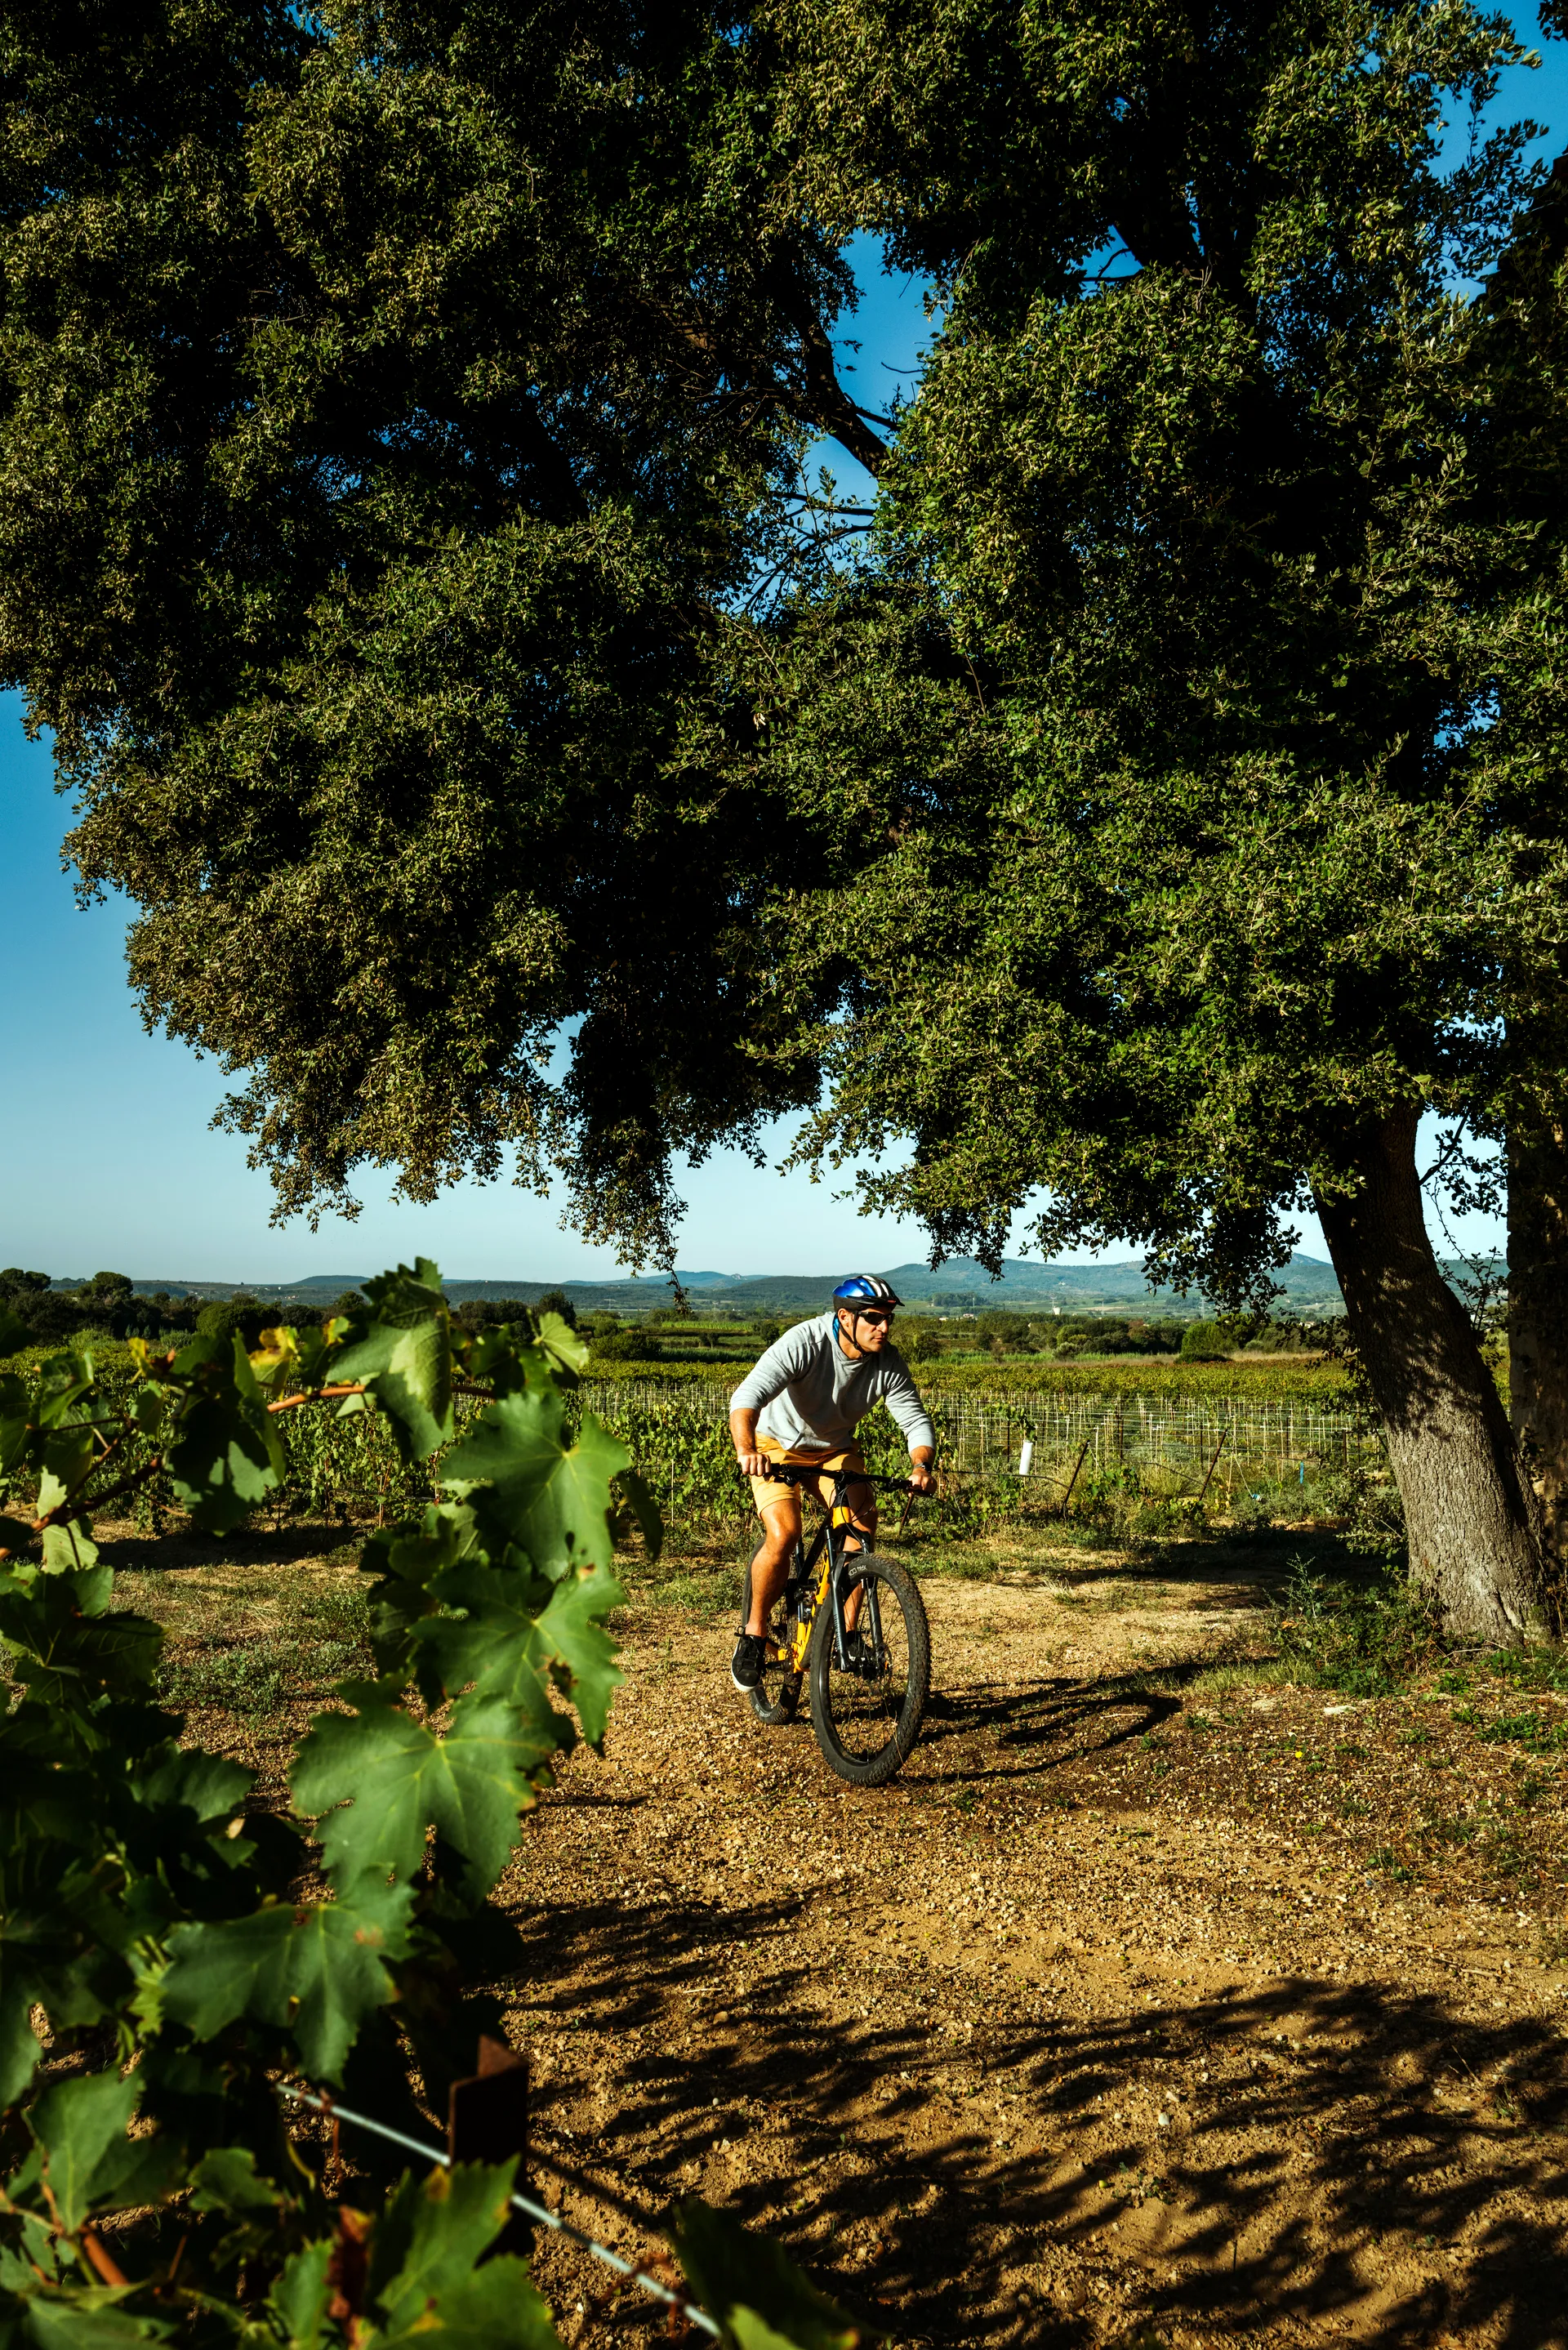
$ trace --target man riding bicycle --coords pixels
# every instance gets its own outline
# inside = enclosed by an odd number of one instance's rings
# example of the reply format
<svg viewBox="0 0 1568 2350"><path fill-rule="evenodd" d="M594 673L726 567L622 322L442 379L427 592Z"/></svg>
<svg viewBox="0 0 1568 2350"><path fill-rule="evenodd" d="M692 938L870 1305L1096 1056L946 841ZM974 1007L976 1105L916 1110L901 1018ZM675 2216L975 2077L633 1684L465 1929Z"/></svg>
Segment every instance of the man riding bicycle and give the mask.
<svg viewBox="0 0 1568 2350"><path fill-rule="evenodd" d="M752 1612L737 1643L732 1667L732 1684L744 1694L757 1688L765 1659L765 1629L771 1611L788 1576L789 1562L801 1532L801 1503L796 1487L769 1482L768 1472L774 1465L865 1472L865 1462L854 1440L856 1426L877 1400L884 1400L909 1443L915 1490L929 1491L936 1434L908 1367L890 1341L894 1313L902 1301L877 1275L857 1274L837 1284L830 1313L794 1326L767 1349L731 1398L730 1427L740 1469L749 1479L765 1538L752 1565ZM874 1489L867 1482L849 1485L845 1500L852 1529L867 1551L874 1546L877 1515ZM819 1496L831 1506L832 1477L825 1472L815 1482Z"/></svg>

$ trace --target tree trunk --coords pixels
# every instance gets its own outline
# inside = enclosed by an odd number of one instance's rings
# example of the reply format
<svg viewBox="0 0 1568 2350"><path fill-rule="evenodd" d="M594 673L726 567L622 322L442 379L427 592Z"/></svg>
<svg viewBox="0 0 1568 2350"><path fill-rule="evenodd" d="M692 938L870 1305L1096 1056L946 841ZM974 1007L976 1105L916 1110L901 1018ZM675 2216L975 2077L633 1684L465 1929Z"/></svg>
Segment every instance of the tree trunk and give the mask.
<svg viewBox="0 0 1568 2350"><path fill-rule="evenodd" d="M1548 1124L1530 1129L1511 1128L1508 1141L1508 1210L1510 1407L1516 1444L1541 1502L1545 1543L1555 1586L1561 1590L1564 1553L1568 1544L1568 1136L1561 1125Z"/></svg>
<svg viewBox="0 0 1568 2350"><path fill-rule="evenodd" d="M1315 1202L1345 1303L1349 1327L1384 1423L1390 1461L1404 1504L1413 1579L1435 1596L1451 1632L1514 1646L1544 1628L1540 1510L1521 1470L1501 1401L1459 1301L1441 1277L1426 1230L1414 1151L1418 1115L1414 1107L1363 1135L1346 1170L1362 1182L1355 1195Z"/></svg>

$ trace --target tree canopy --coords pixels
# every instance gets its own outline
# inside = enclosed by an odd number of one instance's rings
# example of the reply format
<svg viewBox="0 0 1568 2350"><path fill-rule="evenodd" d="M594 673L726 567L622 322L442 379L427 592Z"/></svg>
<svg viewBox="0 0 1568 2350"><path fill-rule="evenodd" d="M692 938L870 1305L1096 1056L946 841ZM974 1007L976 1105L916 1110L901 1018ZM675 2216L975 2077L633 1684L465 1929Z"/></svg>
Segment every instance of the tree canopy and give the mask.
<svg viewBox="0 0 1568 2350"><path fill-rule="evenodd" d="M1287 0L1254 6L774 0L742 6L285 8L250 0L5 14L0 149L0 646L82 800L72 845L87 886L119 883L139 902L131 970L148 1012L245 1076L225 1111L276 1180L281 1213L346 1201L356 1165L389 1166L414 1198L463 1171L566 1170L578 1228L673 1262L670 1160L806 1107L808 1156L877 1158L869 1196L922 1217L938 1247L994 1259L1018 1204L1046 1186L1041 1241L1127 1237L1224 1303L1259 1298L1298 1207L1316 1205L1383 1404L1408 1504L1437 1431L1493 1515L1412 1539L1512 1559L1492 1598L1517 1627L1538 1530L1495 1394L1424 1238L1413 1146L1423 1109L1484 1140L1552 1123L1563 1065L1563 189L1523 166L1531 125L1486 129L1500 72L1523 56L1506 19L1442 0ZM852 291L844 247L863 231L935 285L939 333L915 400L887 421L855 407L832 354ZM873 533L847 563L813 533L806 466L825 432L879 475Z"/></svg>
<svg viewBox="0 0 1568 2350"><path fill-rule="evenodd" d="M824 1055L836 1078L817 1141L848 1155L912 1140L909 1161L868 1182L879 1203L919 1213L946 1247L992 1257L1031 1185L1053 1187L1042 1243L1137 1235L1165 1270L1241 1297L1282 1253L1278 1217L1351 1181L1359 1133L1414 1100L1493 1127L1512 1087L1562 1065L1554 1010L1533 1062L1509 1047L1507 1022L1555 996L1563 841L1555 766L1542 752L1563 721L1561 539L1521 479L1522 420L1500 424L1493 391L1505 363L1494 318L1456 281L1492 265L1530 190L1513 128L1441 164L1445 105L1479 113L1514 47L1502 26L1450 11L1290 10L1216 21L1195 59L1190 19L1152 21L1141 57L1105 22L1086 83L1080 45L1015 51L1003 82L1037 99L1003 125L963 117L964 30L986 12L957 7L936 20L929 77L906 57L896 70L922 89L944 168L889 226L901 251L948 276L952 307L888 472L874 559L834 600L797 615L794 693L777 733L858 848L876 802L889 837L854 955L838 965L855 1019L802 1026L802 1053ZM1133 162L1158 122L1188 242L1157 235ZM795 966L814 983L836 933L815 916L800 924ZM1555 418L1536 400L1530 453L1561 465ZM872 152L865 203L877 213L895 176ZM1035 213L1017 201L1034 155L1050 156ZM1048 55L1061 77L1057 109L1041 99ZM867 28L854 55L881 60L888 45Z"/></svg>
<svg viewBox="0 0 1568 2350"><path fill-rule="evenodd" d="M781 165L765 62L740 11L683 5L330 6L306 15L279 0L80 0L55 11L5 10L0 59L0 657L82 801L70 847L88 888L118 884L138 903L130 970L148 1014L245 1075L224 1113L274 1174L282 1212L345 1204L356 1164L389 1166L416 1199L465 1170L568 1169L581 1221L657 1253L669 1243L668 1153L749 1129L780 1097L737 1049L754 995L756 909L793 871L794 841L745 792L752 733L730 646L749 596L794 546L807 438L826 431L874 463L881 444L838 380L827 331L852 291L834 235L774 194Z"/></svg>

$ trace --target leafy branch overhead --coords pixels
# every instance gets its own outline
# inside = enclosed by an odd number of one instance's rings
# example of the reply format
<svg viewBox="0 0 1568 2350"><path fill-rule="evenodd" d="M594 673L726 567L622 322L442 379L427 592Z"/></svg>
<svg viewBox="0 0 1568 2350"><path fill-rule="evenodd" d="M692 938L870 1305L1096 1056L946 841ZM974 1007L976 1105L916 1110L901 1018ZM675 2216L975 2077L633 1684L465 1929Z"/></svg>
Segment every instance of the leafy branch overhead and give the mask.
<svg viewBox="0 0 1568 2350"><path fill-rule="evenodd" d="M793 581L813 560L796 528L818 434L876 470L886 441L833 339L855 297L841 239L788 196L768 36L746 14L680 1L416 10L213 0L198 8L61 17L8 9L1 57L0 659L84 795L73 846L84 878L134 898L132 976L149 1011L247 1074L223 1113L272 1171L286 1211L343 1203L356 1167L385 1165L420 1199L465 1170L565 1163L588 1211L648 1252L670 1242L669 1150L775 1114L779 1091L743 1060L759 865L806 873L807 847L746 801L757 739L730 659L736 615L763 574ZM577 1022L566 1085L546 1083L541 1059L564 1022Z"/></svg>
<svg viewBox="0 0 1568 2350"><path fill-rule="evenodd" d="M144 2342L392 2345L437 2324L448 2337L540 2349L556 2340L546 2309L511 2255L481 2262L506 2220L510 2169L470 2168L361 2189L351 2256L311 2147L290 2142L274 2086L280 2073L342 2085L363 2111L423 2138L483 2029L500 2029L497 1999L472 1988L515 1972L520 1947L492 1896L561 1751L602 1740L618 1671L606 1618L624 1596L611 1567L610 1517L628 1492L657 1538L657 1519L621 1449L586 1411L575 1434L566 1408L584 1352L562 1321L472 1337L448 1316L436 1267L423 1261L368 1284L362 1317L265 1333L255 1353L202 1340L163 1354L140 1344L130 1392L106 1389L88 1357L63 1354L0 1384L0 1634L18 1700L0 1722L0 2100L9 2174L0 2193L0 2338L46 2346ZM380 1412L409 1458L446 1444L466 1414L423 1513L373 1535L362 1558L375 1624L375 1679L342 1683L294 1755L286 1814L258 1800L249 1770L185 1743L182 1720L154 1702L159 1626L113 1605L112 1576L91 1540L93 1498L170 1469L195 1523L223 1534L279 1482L279 1419L300 1410Z"/></svg>

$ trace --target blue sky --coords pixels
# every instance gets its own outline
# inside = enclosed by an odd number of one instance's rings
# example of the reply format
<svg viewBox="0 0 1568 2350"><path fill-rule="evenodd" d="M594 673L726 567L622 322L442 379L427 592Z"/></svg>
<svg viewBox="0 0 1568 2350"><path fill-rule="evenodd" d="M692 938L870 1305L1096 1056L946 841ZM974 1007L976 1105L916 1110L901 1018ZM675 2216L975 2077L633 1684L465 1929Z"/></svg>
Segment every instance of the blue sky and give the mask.
<svg viewBox="0 0 1568 2350"><path fill-rule="evenodd" d="M359 1274L423 1252L453 1278L591 1278L618 1271L611 1251L588 1246L560 1226L560 1208L507 1185L461 1185L428 1209L390 1204L386 1177L367 1178L359 1221L272 1228L270 1184L245 1166L244 1144L208 1125L227 1084L215 1063L143 1028L124 977L125 909L114 902L79 911L58 854L69 808L55 793L48 747L26 740L19 696L0 696L0 858L7 879L0 981L8 1016L0 1047L0 1097L5 1104L0 1259L68 1276L110 1266L138 1278L288 1280L319 1273ZM861 1217L827 1185L754 1169L737 1154L720 1154L689 1176L681 1263L691 1269L805 1273L893 1264L926 1254L919 1226ZM875 246L857 250L864 299L847 332L860 342L852 381L865 406L878 408L900 387L909 391L927 328L919 286L880 272ZM1514 73L1497 111L1568 127L1568 48L1553 44L1539 74ZM846 494L869 490L857 467L834 451L830 463ZM1493 1231L1474 1219L1459 1231L1465 1246L1488 1246ZM1309 1222L1302 1245L1324 1255L1321 1235ZM787 1149L788 1128L779 1128L774 1156Z"/></svg>

